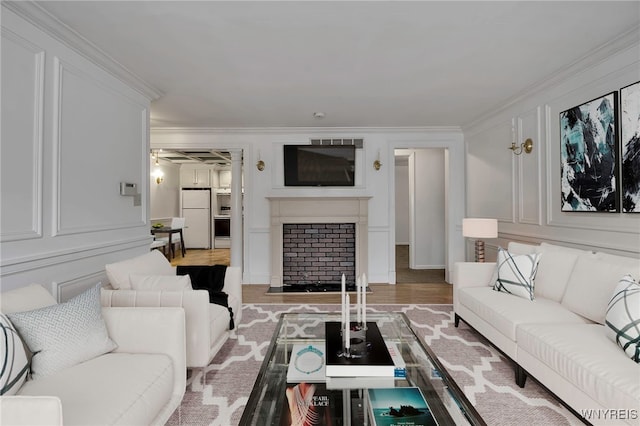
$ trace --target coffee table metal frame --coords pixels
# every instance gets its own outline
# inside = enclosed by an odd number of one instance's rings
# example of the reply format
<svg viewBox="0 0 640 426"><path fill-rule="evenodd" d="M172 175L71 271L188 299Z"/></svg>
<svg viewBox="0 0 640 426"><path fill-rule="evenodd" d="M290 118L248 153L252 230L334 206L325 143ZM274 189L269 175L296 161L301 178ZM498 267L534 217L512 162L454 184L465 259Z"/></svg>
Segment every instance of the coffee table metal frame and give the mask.
<svg viewBox="0 0 640 426"><path fill-rule="evenodd" d="M395 386L415 386L420 388L431 410L439 425L487 425L475 409L429 347L424 345L411 328L409 320L404 313L394 312L367 313L367 321L376 321L385 340L396 343L406 365L407 378L393 380ZM340 321L339 313L332 312L316 313L285 313L281 314L265 357L240 421L241 426L258 425L279 425L286 406L287 369L292 346L297 343L324 345L324 322L329 321ZM335 424L350 425L352 417L369 415L360 413L351 413L351 409L362 405L354 404L354 400L363 400L367 387L357 379L349 380L348 389L342 390L342 418Z"/></svg>

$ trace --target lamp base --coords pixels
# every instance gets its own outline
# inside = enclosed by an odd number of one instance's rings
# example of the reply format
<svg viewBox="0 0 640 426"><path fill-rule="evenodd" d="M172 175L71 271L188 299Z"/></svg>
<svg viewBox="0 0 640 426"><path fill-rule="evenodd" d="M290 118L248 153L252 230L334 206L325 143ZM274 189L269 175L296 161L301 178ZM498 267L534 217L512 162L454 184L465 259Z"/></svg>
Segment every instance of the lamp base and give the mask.
<svg viewBox="0 0 640 426"><path fill-rule="evenodd" d="M476 240L475 243L475 261L477 262L484 263L485 261L484 245L484 241L480 240Z"/></svg>

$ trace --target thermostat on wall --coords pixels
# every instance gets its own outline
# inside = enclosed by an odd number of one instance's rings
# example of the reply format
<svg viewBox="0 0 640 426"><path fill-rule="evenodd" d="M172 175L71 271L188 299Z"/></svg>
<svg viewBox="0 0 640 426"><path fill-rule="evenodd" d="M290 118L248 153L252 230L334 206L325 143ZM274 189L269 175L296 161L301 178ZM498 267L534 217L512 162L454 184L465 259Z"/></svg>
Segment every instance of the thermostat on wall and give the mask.
<svg viewBox="0 0 640 426"><path fill-rule="evenodd" d="M121 182L120 185L120 194L124 196L135 196L137 193L137 185L134 183Z"/></svg>

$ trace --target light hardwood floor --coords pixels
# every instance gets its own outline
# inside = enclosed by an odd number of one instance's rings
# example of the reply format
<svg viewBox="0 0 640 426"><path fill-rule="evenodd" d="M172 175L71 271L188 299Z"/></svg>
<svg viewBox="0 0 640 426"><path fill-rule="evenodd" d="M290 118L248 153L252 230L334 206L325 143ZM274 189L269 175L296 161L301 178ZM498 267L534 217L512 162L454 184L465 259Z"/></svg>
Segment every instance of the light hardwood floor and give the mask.
<svg viewBox="0 0 640 426"><path fill-rule="evenodd" d="M395 285L383 284L370 284L371 292L367 294L367 303L372 304L452 304L452 285L442 282L430 283L399 283ZM246 283L243 287L243 302L248 303L312 303L316 304L335 303L340 303L339 293L268 293L269 285ZM229 249L199 250L193 249L188 251L183 259L178 250L175 258L171 260L172 265L203 265L224 264L229 265Z"/></svg>

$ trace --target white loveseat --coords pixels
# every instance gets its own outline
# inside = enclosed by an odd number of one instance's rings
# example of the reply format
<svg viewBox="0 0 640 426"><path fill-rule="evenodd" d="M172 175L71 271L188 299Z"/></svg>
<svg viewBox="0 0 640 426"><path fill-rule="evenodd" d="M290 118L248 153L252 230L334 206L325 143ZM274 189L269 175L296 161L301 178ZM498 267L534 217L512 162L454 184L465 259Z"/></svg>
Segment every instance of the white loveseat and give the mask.
<svg viewBox="0 0 640 426"><path fill-rule="evenodd" d="M112 351L48 375L25 381L13 395L0 397L0 425L10 425L163 425L180 404L185 391L186 377L184 329L184 311L178 308L129 309L121 308L101 308L108 336L118 346ZM1 294L1 309L3 314L12 314L56 305L55 299L41 285L31 285Z"/></svg>
<svg viewBox="0 0 640 426"><path fill-rule="evenodd" d="M102 289L102 305L117 307L181 307L185 310L186 320L186 333L187 349L186 362L188 368L203 368L207 366L231 334L229 310L223 306L209 302L209 293L205 290L184 289L180 280L176 280L176 289L166 285L152 289L136 290L132 289L132 279L143 280L150 277L176 277L176 270L159 251L155 250L143 255L123 261L106 265L106 271L111 287ZM241 271L240 267L226 267L223 290L228 296L228 305L232 309L235 325L240 323L242 311L242 292Z"/></svg>
<svg viewBox="0 0 640 426"><path fill-rule="evenodd" d="M496 263L456 263L453 274L455 326L461 318L516 363L516 382L523 388L527 375L531 375L591 424L640 424L640 365L633 361L625 352L606 336L604 323L608 303L618 282L628 273L637 281L640 276L640 260L603 253L596 253L542 243L538 246L510 243L507 251L512 254L540 253L533 300L494 290Z"/></svg>

